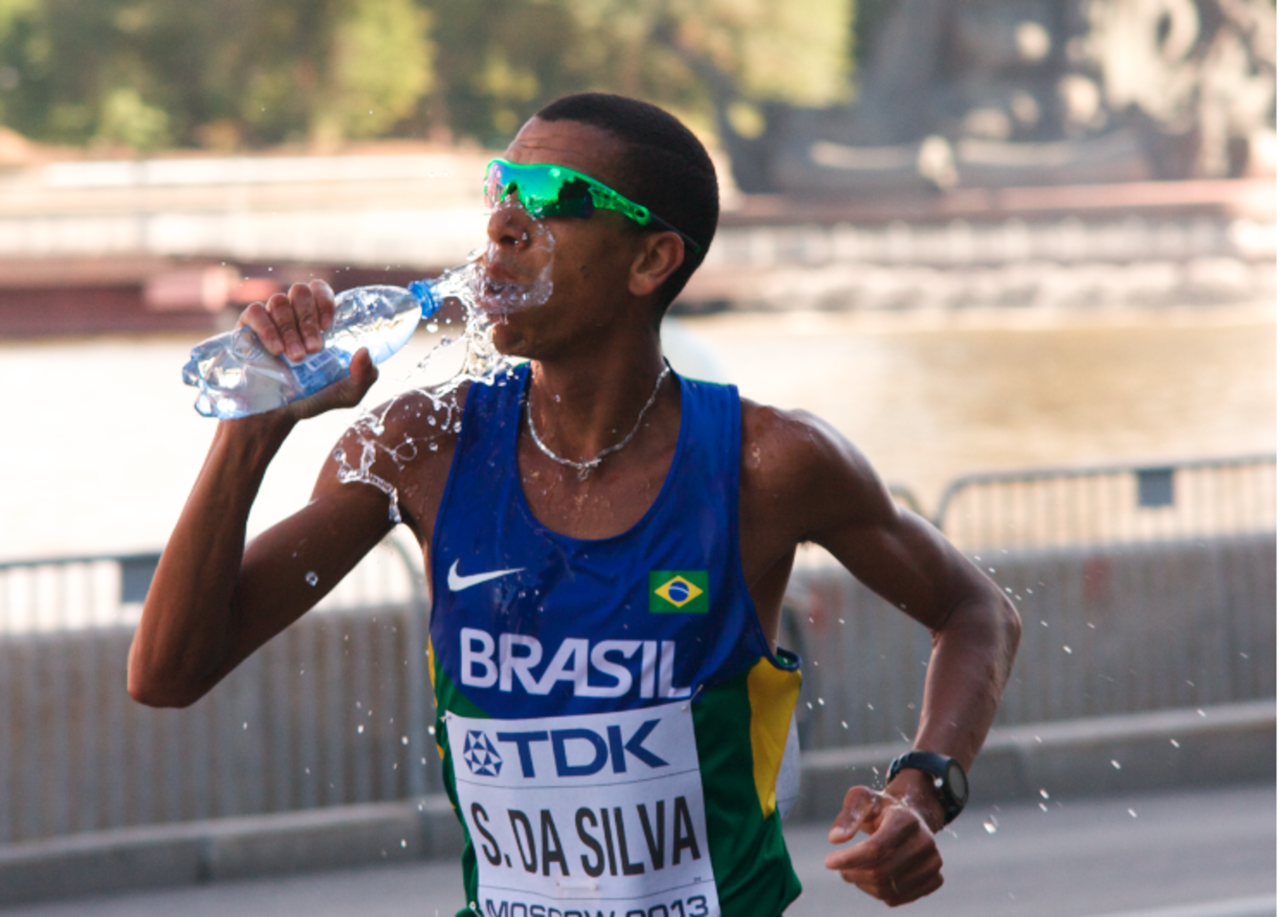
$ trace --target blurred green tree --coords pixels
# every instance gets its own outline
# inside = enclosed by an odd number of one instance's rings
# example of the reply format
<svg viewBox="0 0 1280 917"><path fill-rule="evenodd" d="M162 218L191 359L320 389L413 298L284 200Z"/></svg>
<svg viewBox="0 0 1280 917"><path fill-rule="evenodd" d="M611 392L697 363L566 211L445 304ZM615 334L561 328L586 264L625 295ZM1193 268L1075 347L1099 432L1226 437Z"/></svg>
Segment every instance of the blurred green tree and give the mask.
<svg viewBox="0 0 1280 917"><path fill-rule="evenodd" d="M848 98L852 65L854 0L462 0L79 0L0 0L0 123L40 141L75 144L114 144L149 149L168 144L231 149L293 142L328 148L342 140L390 136L468 137L486 144L500 143L542 104L561 94L588 89L622 92L664 104L703 128L712 125L711 90L690 64L691 56L714 62L748 100L825 104ZM874 8L892 0L861 0Z"/></svg>
<svg viewBox="0 0 1280 917"><path fill-rule="evenodd" d="M712 124L710 88L687 63L690 53L710 60L732 77L745 96L762 102L775 99L808 104L825 104L848 98L851 67L853 0L657 0L424 0L433 11L438 45L437 88L424 110L424 123L497 144L544 103L564 93L589 89L620 92L664 104L703 128Z"/></svg>

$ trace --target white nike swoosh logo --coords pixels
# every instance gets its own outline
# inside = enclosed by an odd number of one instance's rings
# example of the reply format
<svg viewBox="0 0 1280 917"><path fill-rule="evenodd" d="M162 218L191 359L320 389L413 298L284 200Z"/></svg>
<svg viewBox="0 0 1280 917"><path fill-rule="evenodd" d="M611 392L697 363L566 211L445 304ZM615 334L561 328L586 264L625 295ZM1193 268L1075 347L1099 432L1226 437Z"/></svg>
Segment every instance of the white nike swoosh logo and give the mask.
<svg viewBox="0 0 1280 917"><path fill-rule="evenodd" d="M462 575L458 573L459 560L455 560L448 572L447 579L448 586L451 591L458 592L479 584L514 573L522 572L525 568L516 568L490 571L469 575Z"/></svg>

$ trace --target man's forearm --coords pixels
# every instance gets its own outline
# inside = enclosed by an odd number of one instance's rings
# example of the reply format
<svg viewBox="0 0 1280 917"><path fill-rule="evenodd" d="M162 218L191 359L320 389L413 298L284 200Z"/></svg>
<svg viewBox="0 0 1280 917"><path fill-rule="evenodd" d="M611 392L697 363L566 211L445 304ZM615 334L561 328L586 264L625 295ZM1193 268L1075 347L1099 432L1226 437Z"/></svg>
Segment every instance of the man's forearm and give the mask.
<svg viewBox="0 0 1280 917"><path fill-rule="evenodd" d="M283 417L260 416L219 424L204 464L159 562L129 656L129 693L137 700L153 706L185 706L203 694L231 648L235 629L234 593L244 550L247 519L267 468L293 425Z"/></svg>
<svg viewBox="0 0 1280 917"><path fill-rule="evenodd" d="M991 726L1016 653L1022 625L1012 604L993 591L991 600L975 600L956 607L942 628L934 632L933 649L928 669L921 716L913 747L954 757L966 771L972 766ZM934 832L942 829L946 815L928 774L907 767L885 789L914 808Z"/></svg>
<svg viewBox="0 0 1280 917"><path fill-rule="evenodd" d="M988 596L971 600L957 606L933 636L933 650L927 672L922 711L914 747L945 754L956 759L966 770L971 767L994 720L1000 699L1010 674L1021 634L1020 619L1012 604L993 587Z"/></svg>

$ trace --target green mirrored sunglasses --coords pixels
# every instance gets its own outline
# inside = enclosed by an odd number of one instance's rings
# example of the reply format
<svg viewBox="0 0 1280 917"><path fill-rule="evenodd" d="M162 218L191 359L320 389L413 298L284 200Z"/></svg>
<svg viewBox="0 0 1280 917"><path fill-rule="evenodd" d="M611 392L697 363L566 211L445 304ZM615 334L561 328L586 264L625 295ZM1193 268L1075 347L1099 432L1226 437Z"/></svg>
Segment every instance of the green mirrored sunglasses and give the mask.
<svg viewBox="0 0 1280 917"><path fill-rule="evenodd" d="M589 219L596 208L616 211L644 227L653 227L678 234L693 254L701 254L703 248L688 235L654 214L646 207L630 200L597 180L570 168L553 164L518 164L496 158L487 165L484 187L486 205L492 209L512 195L533 218L570 217Z"/></svg>

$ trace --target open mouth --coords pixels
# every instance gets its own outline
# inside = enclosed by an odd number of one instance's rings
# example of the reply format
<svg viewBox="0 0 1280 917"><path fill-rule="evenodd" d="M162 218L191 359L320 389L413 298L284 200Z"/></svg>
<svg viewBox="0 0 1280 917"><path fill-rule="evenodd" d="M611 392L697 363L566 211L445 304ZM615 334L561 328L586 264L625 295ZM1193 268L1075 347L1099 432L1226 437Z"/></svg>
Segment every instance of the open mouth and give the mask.
<svg viewBox="0 0 1280 917"><path fill-rule="evenodd" d="M551 294L553 261L555 240L551 232L539 224L530 229L515 251L492 240L483 256L482 275L477 293L480 307L490 315L503 315L519 310L541 305L547 302Z"/></svg>
<svg viewBox="0 0 1280 917"><path fill-rule="evenodd" d="M509 280L505 280L493 277L486 277L483 284L483 295L485 299L497 302L501 302L514 296L518 296L527 291L530 285Z"/></svg>
<svg viewBox="0 0 1280 917"><path fill-rule="evenodd" d="M550 294L550 283L544 278L540 278L531 283L527 283L493 276L486 276L482 282L479 299L480 306L488 313L506 313L545 303Z"/></svg>

